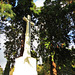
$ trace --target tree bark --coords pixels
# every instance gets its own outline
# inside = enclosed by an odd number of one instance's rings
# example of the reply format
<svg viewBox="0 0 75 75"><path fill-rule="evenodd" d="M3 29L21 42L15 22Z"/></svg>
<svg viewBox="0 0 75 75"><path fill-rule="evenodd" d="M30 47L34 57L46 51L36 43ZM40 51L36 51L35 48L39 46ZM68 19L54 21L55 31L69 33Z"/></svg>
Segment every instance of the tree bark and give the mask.
<svg viewBox="0 0 75 75"><path fill-rule="evenodd" d="M52 57L50 55L50 66L51 64L50 71L50 75L53 75L53 68L52 61Z"/></svg>
<svg viewBox="0 0 75 75"><path fill-rule="evenodd" d="M21 45L20 56L23 56L24 49L25 37L26 27L26 23L24 21L23 26L23 30L22 34Z"/></svg>
<svg viewBox="0 0 75 75"><path fill-rule="evenodd" d="M7 62L3 75L9 75L10 70L10 66L11 62L9 61L7 61Z"/></svg>
<svg viewBox="0 0 75 75"><path fill-rule="evenodd" d="M8 5L9 4L9 0L7 0Z"/></svg>
<svg viewBox="0 0 75 75"><path fill-rule="evenodd" d="M53 75L57 75L56 64L53 60L52 62L53 70Z"/></svg>
<svg viewBox="0 0 75 75"><path fill-rule="evenodd" d="M22 36L21 45L20 56L23 56L24 49L25 37L25 31L23 31Z"/></svg>
<svg viewBox="0 0 75 75"><path fill-rule="evenodd" d="M53 60L52 62L52 57L50 55L50 66L51 64L50 71L50 75L57 75L56 64Z"/></svg>

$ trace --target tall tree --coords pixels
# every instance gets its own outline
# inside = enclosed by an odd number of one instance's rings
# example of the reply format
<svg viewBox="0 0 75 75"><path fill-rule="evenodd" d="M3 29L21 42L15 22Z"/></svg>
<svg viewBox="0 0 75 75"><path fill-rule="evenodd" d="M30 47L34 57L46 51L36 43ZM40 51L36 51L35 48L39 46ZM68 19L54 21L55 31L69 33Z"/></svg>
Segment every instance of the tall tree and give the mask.
<svg viewBox="0 0 75 75"><path fill-rule="evenodd" d="M12 5L8 4L9 3L2 0L0 2L0 28L1 28L3 28L5 23L2 22L4 21L8 18L14 18L15 14L12 9ZM3 30L0 29L0 30L1 31Z"/></svg>
<svg viewBox="0 0 75 75"><path fill-rule="evenodd" d="M4 1L2 0L0 1L0 17L1 19L0 19L1 21L0 21L0 24L1 26L0 27L3 27L4 26L5 27L6 26L6 23L3 23L3 21L6 21L6 19L8 19L8 18L13 18L15 16L15 13L13 12L13 10L12 10L12 5L11 5L8 3L8 0L7 1ZM8 75L10 70L10 62L9 62L10 60L9 61L7 59L6 70L5 70L4 75ZM4 26L5 25L5 26Z"/></svg>
<svg viewBox="0 0 75 75"><path fill-rule="evenodd" d="M66 50L64 48L60 49L60 47L64 46L68 47L68 46L70 42L70 38L68 34L70 32L71 28L70 19L67 18L70 16L68 16L70 12L69 13L69 9L68 5L65 5L65 7L63 1L61 5L60 1L51 2L50 0L46 0L44 4L44 7L42 9L40 14L38 18L38 23L37 23L39 28L40 42L39 46L38 47L39 54L41 55L45 63L45 59L49 57L50 55L51 68L50 73L51 71L51 75L53 75L53 69L52 71L53 67L52 62L53 61L55 60L56 50L57 52L57 54L61 56L60 51L61 53L61 50L64 52L62 53L67 52L62 50ZM59 48L59 51L57 51L56 48ZM51 59L54 57L54 60ZM63 59L63 57L59 58L62 59ZM68 53L69 53L69 52L67 49Z"/></svg>

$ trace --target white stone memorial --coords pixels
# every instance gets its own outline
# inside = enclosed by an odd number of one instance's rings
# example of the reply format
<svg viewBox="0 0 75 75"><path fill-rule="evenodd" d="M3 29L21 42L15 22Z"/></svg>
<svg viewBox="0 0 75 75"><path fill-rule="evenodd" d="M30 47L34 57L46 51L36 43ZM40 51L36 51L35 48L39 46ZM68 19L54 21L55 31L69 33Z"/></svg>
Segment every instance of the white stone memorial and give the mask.
<svg viewBox="0 0 75 75"><path fill-rule="evenodd" d="M23 20L27 22L26 30L25 39L24 51L23 56L16 59L15 62L15 68L13 74L14 75L37 75L37 70L36 63L36 59L31 57L30 50L31 50L30 46L31 34L31 30L30 32L31 26L31 25L35 25L33 24L35 23L31 22L31 17L28 15L27 19L26 17L23 17Z"/></svg>

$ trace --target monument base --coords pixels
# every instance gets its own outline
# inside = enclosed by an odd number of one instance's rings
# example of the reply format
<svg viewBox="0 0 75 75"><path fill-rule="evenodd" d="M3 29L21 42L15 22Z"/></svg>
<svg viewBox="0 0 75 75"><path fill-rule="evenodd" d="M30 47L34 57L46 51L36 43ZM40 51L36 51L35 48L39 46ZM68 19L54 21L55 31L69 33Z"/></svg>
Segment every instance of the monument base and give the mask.
<svg viewBox="0 0 75 75"><path fill-rule="evenodd" d="M31 57L28 57L24 59L24 57L20 57L16 59L15 62L15 68L13 74L14 75L37 75L36 64L36 59Z"/></svg>

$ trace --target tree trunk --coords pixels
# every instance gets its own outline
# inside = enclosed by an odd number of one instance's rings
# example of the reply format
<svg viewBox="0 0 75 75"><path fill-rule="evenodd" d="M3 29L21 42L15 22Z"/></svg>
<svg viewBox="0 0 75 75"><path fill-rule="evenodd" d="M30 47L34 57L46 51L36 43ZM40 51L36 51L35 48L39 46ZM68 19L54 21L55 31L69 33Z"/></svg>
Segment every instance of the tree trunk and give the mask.
<svg viewBox="0 0 75 75"><path fill-rule="evenodd" d="M51 64L50 71L50 75L57 75L56 64L53 60L52 62L52 57L50 55L50 66Z"/></svg>
<svg viewBox="0 0 75 75"><path fill-rule="evenodd" d="M7 0L8 5L9 3L9 1Z"/></svg>
<svg viewBox="0 0 75 75"><path fill-rule="evenodd" d="M52 61L52 57L50 55L50 66L51 64L50 71L50 75L53 75L53 68Z"/></svg>
<svg viewBox="0 0 75 75"><path fill-rule="evenodd" d="M21 45L20 56L23 56L24 48L25 36L25 31L23 31L22 36Z"/></svg>
<svg viewBox="0 0 75 75"><path fill-rule="evenodd" d="M53 70L53 75L57 75L56 64L53 60L52 62Z"/></svg>
<svg viewBox="0 0 75 75"><path fill-rule="evenodd" d="M26 27L26 23L24 21L23 26L23 30L22 34L21 45L20 56L23 56L24 49L25 37Z"/></svg>
<svg viewBox="0 0 75 75"><path fill-rule="evenodd" d="M3 75L9 75L10 70L10 66L11 62L9 61L7 61L7 62Z"/></svg>

